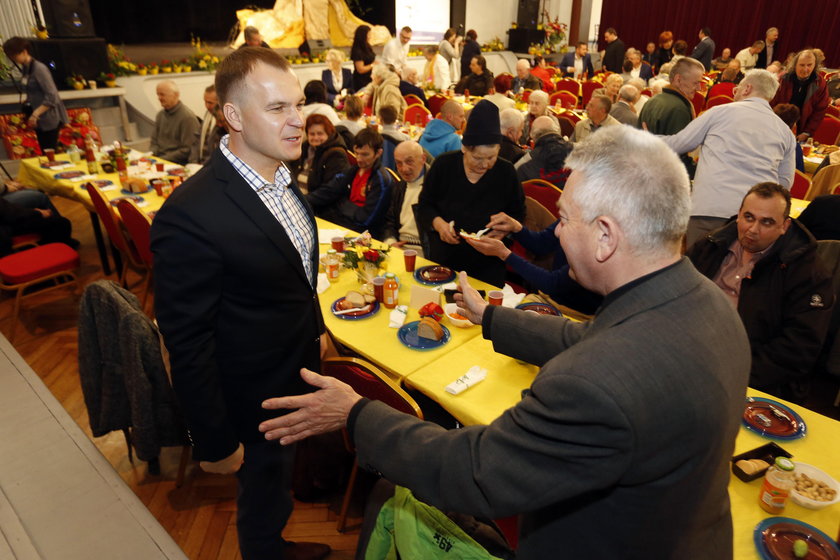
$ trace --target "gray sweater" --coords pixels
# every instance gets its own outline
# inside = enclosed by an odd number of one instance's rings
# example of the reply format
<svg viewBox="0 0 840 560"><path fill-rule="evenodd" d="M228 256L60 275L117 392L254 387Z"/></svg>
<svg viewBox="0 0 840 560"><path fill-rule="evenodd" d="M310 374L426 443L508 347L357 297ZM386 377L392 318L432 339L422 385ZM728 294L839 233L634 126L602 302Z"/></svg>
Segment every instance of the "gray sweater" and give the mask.
<svg viewBox="0 0 840 560"><path fill-rule="evenodd" d="M63 102L60 97L55 83L46 65L33 58L28 67L24 71L24 78L26 82L26 88L27 100L35 110L43 104L50 108L38 118L37 129L43 131L51 131L68 122L69 118Z"/></svg>
<svg viewBox="0 0 840 560"><path fill-rule="evenodd" d="M157 114L154 131L151 138L150 148L153 154L169 161L183 165L188 162L192 146L199 131L200 124L195 114L180 101L170 110L163 109Z"/></svg>

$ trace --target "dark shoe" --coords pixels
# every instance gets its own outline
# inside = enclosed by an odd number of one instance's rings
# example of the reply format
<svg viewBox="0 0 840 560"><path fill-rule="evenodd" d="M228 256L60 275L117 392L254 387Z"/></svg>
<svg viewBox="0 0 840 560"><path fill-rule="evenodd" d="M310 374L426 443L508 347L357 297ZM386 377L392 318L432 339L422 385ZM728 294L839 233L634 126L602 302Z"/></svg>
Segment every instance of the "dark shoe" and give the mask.
<svg viewBox="0 0 840 560"><path fill-rule="evenodd" d="M327 545L319 543L307 542L293 542L287 541L284 551L284 556L285 560L321 560L330 554L331 548Z"/></svg>
<svg viewBox="0 0 840 560"><path fill-rule="evenodd" d="M74 238L70 238L64 243L73 249L77 251L81 244L81 242L80 241Z"/></svg>

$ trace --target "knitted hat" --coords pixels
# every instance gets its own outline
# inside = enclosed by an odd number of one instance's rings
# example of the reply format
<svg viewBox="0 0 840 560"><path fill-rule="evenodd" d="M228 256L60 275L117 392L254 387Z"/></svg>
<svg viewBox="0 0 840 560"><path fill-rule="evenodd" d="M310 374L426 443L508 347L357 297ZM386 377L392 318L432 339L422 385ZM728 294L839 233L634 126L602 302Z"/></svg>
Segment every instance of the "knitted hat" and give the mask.
<svg viewBox="0 0 840 560"><path fill-rule="evenodd" d="M500 144L502 139L499 114L499 109L495 104L487 100L482 99L472 110L467 121L465 131L463 135L462 144L466 146L472 146Z"/></svg>

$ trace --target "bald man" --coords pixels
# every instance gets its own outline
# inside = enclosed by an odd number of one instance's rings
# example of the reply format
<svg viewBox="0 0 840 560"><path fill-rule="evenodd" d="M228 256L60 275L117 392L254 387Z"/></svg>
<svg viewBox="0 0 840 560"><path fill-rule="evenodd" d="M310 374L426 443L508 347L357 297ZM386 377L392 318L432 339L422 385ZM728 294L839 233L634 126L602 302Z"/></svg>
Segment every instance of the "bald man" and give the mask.
<svg viewBox="0 0 840 560"><path fill-rule="evenodd" d="M531 66L529 61L525 59L519 59L516 64L516 76L513 81L511 91L511 93L518 93L523 89L540 90L542 86L542 82L535 76L531 75Z"/></svg>
<svg viewBox="0 0 840 560"><path fill-rule="evenodd" d="M426 171L429 167L425 153L422 147L416 141L404 141L397 145L394 152L395 165L401 181L393 187L390 207L385 219L384 234L384 240L392 246L416 250L422 255L421 241L414 215L413 207L418 201Z"/></svg>
<svg viewBox="0 0 840 560"><path fill-rule="evenodd" d="M183 165L188 162L192 145L200 130L200 124L195 114L180 101L180 93L177 85L171 81L163 81L158 84L156 90L157 96L162 108L156 117L154 131L151 138L150 149L153 154L166 160Z"/></svg>

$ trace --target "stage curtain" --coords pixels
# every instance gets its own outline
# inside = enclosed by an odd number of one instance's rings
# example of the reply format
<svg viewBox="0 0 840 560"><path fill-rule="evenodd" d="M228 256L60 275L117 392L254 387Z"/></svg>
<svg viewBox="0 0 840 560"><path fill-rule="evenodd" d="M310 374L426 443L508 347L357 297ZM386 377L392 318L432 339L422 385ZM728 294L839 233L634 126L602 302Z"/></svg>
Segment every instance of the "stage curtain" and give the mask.
<svg viewBox="0 0 840 560"><path fill-rule="evenodd" d="M806 2L791 0L695 0L691 2L680 0L603 0L600 24L599 48L604 49L603 31L613 26L626 46L643 50L649 41L658 42L658 35L665 30L672 30L676 39L684 39L689 45L688 55L698 41L698 32L701 27L710 26L716 46L715 56L719 56L723 48L728 47L732 50L732 56L758 39L764 39L766 28L777 27L781 33L773 58L784 60L787 53L801 49L807 46L820 48L826 53L826 66L840 67L840 43L838 39L840 27L840 4L837 0L813 0Z"/></svg>

